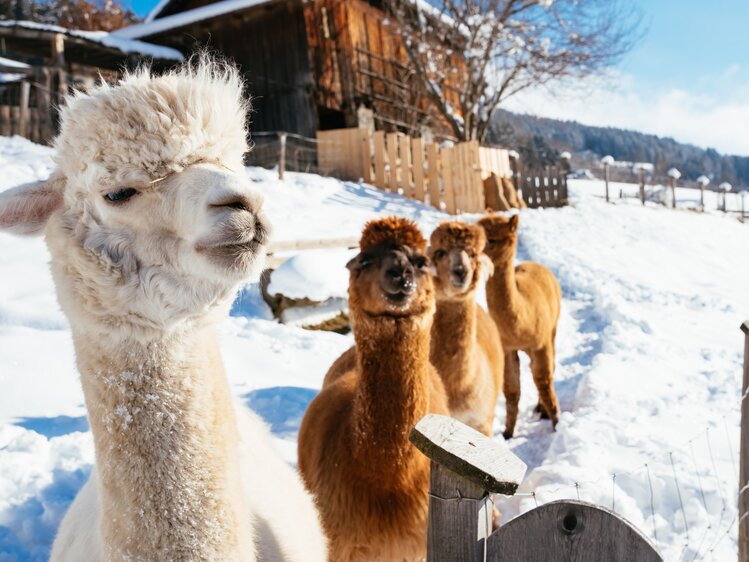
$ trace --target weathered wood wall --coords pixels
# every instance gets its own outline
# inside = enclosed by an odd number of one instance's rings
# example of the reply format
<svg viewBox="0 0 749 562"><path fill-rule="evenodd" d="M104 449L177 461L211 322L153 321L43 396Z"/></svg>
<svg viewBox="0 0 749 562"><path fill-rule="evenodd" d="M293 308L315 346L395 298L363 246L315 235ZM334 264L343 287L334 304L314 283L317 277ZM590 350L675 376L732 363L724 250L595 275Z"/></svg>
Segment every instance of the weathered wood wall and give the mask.
<svg viewBox="0 0 749 562"><path fill-rule="evenodd" d="M228 14L148 37L147 41L174 47L187 54L204 47L219 51L238 64L248 84L248 90L253 98L253 108L251 129L261 131L287 131L313 137L317 127L317 118L311 93L315 88L309 63L304 11L301 0L292 0L285 2L274 2L255 8Z"/></svg>

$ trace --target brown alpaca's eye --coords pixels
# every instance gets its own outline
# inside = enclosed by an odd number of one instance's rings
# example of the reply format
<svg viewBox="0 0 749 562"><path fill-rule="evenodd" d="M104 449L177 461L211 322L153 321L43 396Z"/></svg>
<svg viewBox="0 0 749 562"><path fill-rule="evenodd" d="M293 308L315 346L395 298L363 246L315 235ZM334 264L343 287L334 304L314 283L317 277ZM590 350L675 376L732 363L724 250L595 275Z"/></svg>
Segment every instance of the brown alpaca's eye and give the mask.
<svg viewBox="0 0 749 562"><path fill-rule="evenodd" d="M107 193L104 197L108 201L112 203L121 203L131 198L139 192L133 188L124 188L119 190Z"/></svg>
<svg viewBox="0 0 749 562"><path fill-rule="evenodd" d="M441 250L436 250L434 253L434 257L435 259L439 259L445 256L446 254L446 252L445 251L440 249Z"/></svg>

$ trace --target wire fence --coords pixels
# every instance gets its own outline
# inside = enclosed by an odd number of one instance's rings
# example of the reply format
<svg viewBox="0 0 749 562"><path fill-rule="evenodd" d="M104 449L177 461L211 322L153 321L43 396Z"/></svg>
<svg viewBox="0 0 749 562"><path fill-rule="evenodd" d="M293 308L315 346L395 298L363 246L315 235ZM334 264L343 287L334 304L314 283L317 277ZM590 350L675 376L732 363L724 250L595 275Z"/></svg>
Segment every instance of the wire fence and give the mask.
<svg viewBox="0 0 749 562"><path fill-rule="evenodd" d="M327 176L331 174L332 170L320 165L318 154L320 146L324 145L332 150L343 149L342 143L335 141L315 139L296 134L279 131L252 132L252 148L246 159L246 165L272 169L278 169L281 179L285 171L311 173Z"/></svg>
<svg viewBox="0 0 749 562"><path fill-rule="evenodd" d="M677 557L667 558L679 562L715 559L716 551L726 538L735 533L749 514L740 515L739 506L741 496L749 492L749 482L740 482L737 448L738 442L732 438L727 414L722 417L722 425L708 425L687 439L676 443L667 450L654 453L643 448L637 451L648 460L630 468L587 480L579 479L551 487L538 484L533 491L519 491L513 497L530 498L535 508L558 499L576 499L604 505L624 517L632 510L631 498L626 490L645 490L637 506L646 517L642 532L650 537L657 548L673 549L672 537L679 535L684 539ZM659 505L666 511L669 503L676 505L674 516L670 520L659 513ZM740 406L749 398L749 387L741 397ZM715 453L722 450L725 454L721 457ZM630 505L621 505L625 498ZM609 492L604 491L608 480ZM737 492L732 491L738 482ZM664 467L671 468L666 474ZM749 421L742 419L742 425ZM605 496L610 499L606 505Z"/></svg>

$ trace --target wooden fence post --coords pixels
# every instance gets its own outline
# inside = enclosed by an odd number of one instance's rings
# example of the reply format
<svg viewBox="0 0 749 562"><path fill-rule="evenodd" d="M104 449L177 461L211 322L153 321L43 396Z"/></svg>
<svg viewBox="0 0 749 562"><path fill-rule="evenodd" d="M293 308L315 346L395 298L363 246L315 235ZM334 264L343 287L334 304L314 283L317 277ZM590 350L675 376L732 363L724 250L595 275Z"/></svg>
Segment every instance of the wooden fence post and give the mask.
<svg viewBox="0 0 749 562"><path fill-rule="evenodd" d="M26 138L30 138L29 115L29 110L30 84L28 81L23 81L20 85L20 94L19 105L20 109L19 124L19 134Z"/></svg>
<svg viewBox="0 0 749 562"><path fill-rule="evenodd" d="M279 133L280 148L279 163L279 167L278 174L279 180L283 181L284 177L285 170L286 164L286 151L287 133L283 132Z"/></svg>
<svg viewBox="0 0 749 562"><path fill-rule="evenodd" d="M743 490L749 480L749 400L745 397L749 389L749 320L742 324L741 328L744 334L744 355L741 409L740 465L739 492L739 545L738 558L739 562L746 562L749 558L749 515L749 490Z"/></svg>
<svg viewBox="0 0 749 562"><path fill-rule="evenodd" d="M12 133L10 115L10 107L7 105L0 105L0 136L10 136Z"/></svg>
<svg viewBox="0 0 749 562"><path fill-rule="evenodd" d="M414 197L412 186L411 171L411 164L412 160L411 155L411 137L407 135L399 135L400 167L400 180L403 191L403 195L410 198Z"/></svg>
<svg viewBox="0 0 749 562"><path fill-rule="evenodd" d="M484 559L486 542L492 530L492 502L490 493L514 494L523 478L527 468L525 464L512 453L504 442L494 440L450 417L433 414L427 414L410 433L410 441L431 460L431 469L429 497L429 522L427 544L427 562L477 562Z"/></svg>
<svg viewBox="0 0 749 562"><path fill-rule="evenodd" d="M453 175L453 167L455 163L453 160L454 148L443 148L440 150L441 170L443 181L443 195L445 202L447 214L456 214L456 206Z"/></svg>
<svg viewBox="0 0 749 562"><path fill-rule="evenodd" d="M362 178L365 183L372 183L372 154L370 140L370 130L365 128L358 128L361 140L362 156Z"/></svg>
<svg viewBox="0 0 749 562"><path fill-rule="evenodd" d="M641 166L639 169L639 191L641 202L644 207L645 203L645 169Z"/></svg>

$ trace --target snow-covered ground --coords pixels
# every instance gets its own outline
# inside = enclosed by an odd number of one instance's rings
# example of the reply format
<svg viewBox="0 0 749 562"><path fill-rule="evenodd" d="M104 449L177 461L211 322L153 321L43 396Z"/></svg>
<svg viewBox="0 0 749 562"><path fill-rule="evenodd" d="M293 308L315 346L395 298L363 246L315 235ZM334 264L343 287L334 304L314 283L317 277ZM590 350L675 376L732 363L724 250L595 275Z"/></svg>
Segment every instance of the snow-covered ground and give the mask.
<svg viewBox="0 0 749 562"><path fill-rule="evenodd" d="M566 208L522 211L519 258L536 260L552 268L564 290L564 307L558 333L556 389L564 412L556 432L531 413L537 397L525 361L520 419L511 447L530 467L519 496L498 500L505 521L553 498L578 498L614 508L656 542L667 560L735 559L739 404L743 340L737 326L749 315L748 266L749 226L711 210L705 215L627 200L604 204L602 182L571 181L572 205ZM46 248L40 239L21 239L0 233L0 561L45 560L59 520L89 472L94 457L67 324L55 301ZM331 362L352 343L351 337L299 329L274 323L254 284L244 289L221 330L224 359L235 396L265 417L283 456L293 464L299 422ZM446 216L423 205L363 185L292 173L282 184L271 171L249 168L247 172L263 191L277 241L357 236L365 220L390 213L413 217L427 233ZM302 256L272 283L302 293L305 278L315 297L339 296L346 284L345 251ZM0 138L0 190L50 174L50 151L19 139ZM504 401L497 407L496 438L504 422Z"/></svg>

